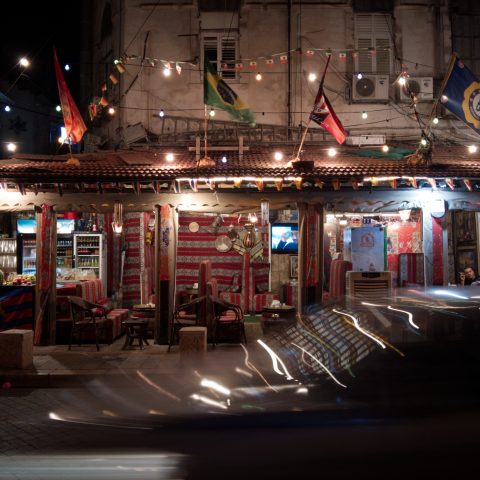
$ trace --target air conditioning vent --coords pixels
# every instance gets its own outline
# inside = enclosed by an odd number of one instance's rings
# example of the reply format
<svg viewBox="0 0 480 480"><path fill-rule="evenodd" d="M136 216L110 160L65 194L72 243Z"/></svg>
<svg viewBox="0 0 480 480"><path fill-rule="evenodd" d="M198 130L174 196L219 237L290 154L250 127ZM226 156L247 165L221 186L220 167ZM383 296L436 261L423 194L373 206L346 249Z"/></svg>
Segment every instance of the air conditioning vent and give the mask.
<svg viewBox="0 0 480 480"><path fill-rule="evenodd" d="M411 98L408 91L410 91L414 94L417 99L417 102L422 102L433 101L433 77L412 77L407 79L407 84L402 86L402 85L399 86L400 96L400 102L411 102Z"/></svg>
<svg viewBox="0 0 480 480"><path fill-rule="evenodd" d="M388 75L365 75L359 80L356 75L353 77L352 88L352 100L358 102L366 102L370 103L379 102L386 102L389 98L389 79Z"/></svg>

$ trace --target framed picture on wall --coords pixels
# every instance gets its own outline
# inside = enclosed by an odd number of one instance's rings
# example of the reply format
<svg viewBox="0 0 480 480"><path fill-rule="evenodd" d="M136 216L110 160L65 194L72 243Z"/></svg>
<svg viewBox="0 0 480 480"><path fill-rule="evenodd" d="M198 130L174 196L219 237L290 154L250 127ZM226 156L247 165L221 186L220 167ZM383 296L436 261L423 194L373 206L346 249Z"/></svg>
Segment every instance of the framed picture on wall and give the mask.
<svg viewBox="0 0 480 480"><path fill-rule="evenodd" d="M293 278L298 278L298 255L291 255L290 258L290 277Z"/></svg>

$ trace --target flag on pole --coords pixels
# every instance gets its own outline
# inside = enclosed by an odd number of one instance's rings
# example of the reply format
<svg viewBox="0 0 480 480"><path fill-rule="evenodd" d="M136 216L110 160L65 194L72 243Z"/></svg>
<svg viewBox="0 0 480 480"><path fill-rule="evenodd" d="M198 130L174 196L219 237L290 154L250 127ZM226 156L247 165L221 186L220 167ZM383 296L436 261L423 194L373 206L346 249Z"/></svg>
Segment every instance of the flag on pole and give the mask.
<svg viewBox="0 0 480 480"><path fill-rule="evenodd" d="M444 87L441 92L440 103L476 132L480 134L480 83L478 79L464 64L454 53L444 83Z"/></svg>
<svg viewBox="0 0 480 480"><path fill-rule="evenodd" d="M87 129L80 113L70 93L64 78L57 56L56 49L54 49L54 65L62 111L63 114L67 137L75 144L80 142Z"/></svg>
<svg viewBox="0 0 480 480"><path fill-rule="evenodd" d="M310 115L310 120L312 120L330 133L336 139L339 144L343 144L347 135L342 124L336 115L328 99L324 93L323 87L325 76L329 61L331 57L329 56L327 60L327 64L323 75L315 101L313 109Z"/></svg>
<svg viewBox="0 0 480 480"><path fill-rule="evenodd" d="M214 66L210 62L206 55L204 61L204 104L222 109L228 112L231 117L240 121L255 125L255 120L253 114L246 104L238 96L219 76Z"/></svg>

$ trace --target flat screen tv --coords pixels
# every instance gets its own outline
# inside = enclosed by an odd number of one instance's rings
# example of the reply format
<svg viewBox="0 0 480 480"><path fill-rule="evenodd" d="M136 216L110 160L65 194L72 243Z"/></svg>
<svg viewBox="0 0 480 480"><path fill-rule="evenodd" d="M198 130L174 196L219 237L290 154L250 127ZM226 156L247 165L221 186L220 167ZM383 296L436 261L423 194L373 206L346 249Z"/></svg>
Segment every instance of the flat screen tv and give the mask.
<svg viewBox="0 0 480 480"><path fill-rule="evenodd" d="M36 219L33 218L29 219L17 219L17 233L29 234L36 233ZM70 234L74 232L75 226L75 219L65 219L61 218L57 220L57 234Z"/></svg>
<svg viewBox="0 0 480 480"><path fill-rule="evenodd" d="M284 223L278 224L271 224L271 250L272 254L298 254L298 224L290 223Z"/></svg>
<svg viewBox="0 0 480 480"><path fill-rule="evenodd" d="M60 234L72 234L75 228L75 220L73 219L67 219L63 218L61 219L57 219L57 233Z"/></svg>

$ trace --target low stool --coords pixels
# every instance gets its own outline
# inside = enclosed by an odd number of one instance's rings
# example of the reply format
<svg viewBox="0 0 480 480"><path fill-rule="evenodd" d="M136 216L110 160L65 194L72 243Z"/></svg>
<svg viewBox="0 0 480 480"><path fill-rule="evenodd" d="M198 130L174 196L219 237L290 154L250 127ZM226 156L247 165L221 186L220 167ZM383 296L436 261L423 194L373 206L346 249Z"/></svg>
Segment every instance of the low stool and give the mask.
<svg viewBox="0 0 480 480"><path fill-rule="evenodd" d="M204 354L207 350L207 327L197 326L192 326L188 327L184 327L179 330L179 349L181 356L192 354Z"/></svg>
<svg viewBox="0 0 480 480"><path fill-rule="evenodd" d="M0 332L0 369L4 368L19 369L26 369L32 367L33 363L33 330L12 329Z"/></svg>

